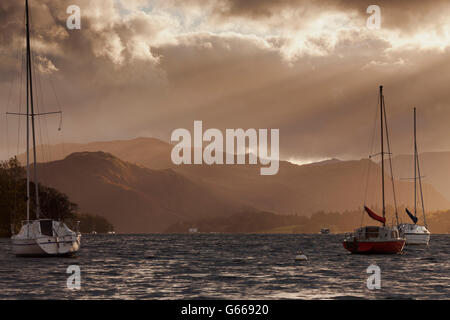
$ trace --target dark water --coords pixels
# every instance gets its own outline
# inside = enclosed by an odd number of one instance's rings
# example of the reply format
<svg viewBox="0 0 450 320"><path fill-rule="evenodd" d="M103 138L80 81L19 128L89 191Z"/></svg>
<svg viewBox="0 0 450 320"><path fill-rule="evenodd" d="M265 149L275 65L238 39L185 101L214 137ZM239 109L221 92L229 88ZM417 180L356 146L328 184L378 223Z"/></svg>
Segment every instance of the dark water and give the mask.
<svg viewBox="0 0 450 320"><path fill-rule="evenodd" d="M343 235L237 235L197 234L190 235L99 235L83 237L81 250L76 258L16 258L11 253L8 239L0 239L0 299L211 299L221 298L232 299L346 299L359 298L382 299L450 299L450 235L433 235L430 247L407 247L402 255L361 256L348 254L342 246ZM381 290L367 290L366 281L369 275L365 271L370 264L377 264L381 269ZM66 270L69 265L78 265L81 270L81 290L73 291L66 288L67 275ZM310 260L306 262L294 262L297 248L302 248Z"/></svg>

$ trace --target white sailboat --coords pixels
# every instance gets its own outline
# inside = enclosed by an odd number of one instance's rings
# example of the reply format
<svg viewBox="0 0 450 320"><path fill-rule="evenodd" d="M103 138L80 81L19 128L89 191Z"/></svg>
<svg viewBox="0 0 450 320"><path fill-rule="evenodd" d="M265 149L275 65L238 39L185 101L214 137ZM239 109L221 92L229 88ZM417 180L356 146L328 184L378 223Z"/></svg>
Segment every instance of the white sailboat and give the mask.
<svg viewBox="0 0 450 320"><path fill-rule="evenodd" d="M403 223L398 225L399 232L406 240L407 245L413 244L420 245L428 245L430 240L431 234L427 228L425 210L423 196L421 177L420 171L419 158L417 144L417 137L416 112L416 108L414 108L414 211L412 214L406 207L406 212L409 217L413 222L413 224L409 223ZM424 225L418 225L417 208L417 182L419 182L420 199L422 206L423 219Z"/></svg>
<svg viewBox="0 0 450 320"><path fill-rule="evenodd" d="M36 149L35 126L35 117L43 114L36 114L34 110L33 89L32 58L30 45L29 14L28 0L25 1L26 19L26 53L27 85L27 114L13 113L8 113L15 115L26 116L27 122L27 208L27 220L23 222L19 233L11 237L13 253L18 256L56 256L71 255L79 250L81 237L80 233L72 231L63 222L50 219L41 219L41 211L39 199L37 172ZM31 123L31 132L33 149L34 175L36 210L36 220L30 220L30 121ZM52 112L44 114L51 114Z"/></svg>

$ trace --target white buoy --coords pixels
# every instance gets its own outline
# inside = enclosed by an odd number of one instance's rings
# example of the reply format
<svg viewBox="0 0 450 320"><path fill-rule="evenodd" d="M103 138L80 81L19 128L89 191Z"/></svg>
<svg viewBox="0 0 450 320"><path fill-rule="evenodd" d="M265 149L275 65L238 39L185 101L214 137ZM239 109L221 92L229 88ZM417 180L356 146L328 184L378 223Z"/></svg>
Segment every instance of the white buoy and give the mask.
<svg viewBox="0 0 450 320"><path fill-rule="evenodd" d="M295 256L295 261L307 261L308 259L304 253L300 250L297 253L296 258Z"/></svg>

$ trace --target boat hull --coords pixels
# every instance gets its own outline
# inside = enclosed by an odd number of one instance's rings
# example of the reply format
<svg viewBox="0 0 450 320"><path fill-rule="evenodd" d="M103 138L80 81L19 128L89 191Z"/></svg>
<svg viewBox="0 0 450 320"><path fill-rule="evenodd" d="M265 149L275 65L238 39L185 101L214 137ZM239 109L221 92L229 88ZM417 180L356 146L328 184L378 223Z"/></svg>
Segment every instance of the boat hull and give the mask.
<svg viewBox="0 0 450 320"><path fill-rule="evenodd" d="M431 234L425 226L422 226L414 224L400 224L398 227L399 231L400 229L400 233L406 240L406 245L428 245L430 240Z"/></svg>
<svg viewBox="0 0 450 320"><path fill-rule="evenodd" d="M12 242L12 249L13 253L17 256L39 256L46 255L45 252L38 244L35 239L13 239Z"/></svg>
<svg viewBox="0 0 450 320"><path fill-rule="evenodd" d="M344 248L354 254L394 254L401 253L405 244L405 240L401 239L402 240L378 241L344 241L343 244Z"/></svg>
<svg viewBox="0 0 450 320"><path fill-rule="evenodd" d="M408 233L405 233L404 236L406 240L406 244L409 245L428 245L430 240L430 234L409 233Z"/></svg>
<svg viewBox="0 0 450 320"><path fill-rule="evenodd" d="M65 256L74 254L80 249L81 237L80 233L71 231L64 222L47 219L39 219L41 220L24 221L19 233L11 237L12 251L17 256Z"/></svg>
<svg viewBox="0 0 450 320"><path fill-rule="evenodd" d="M75 254L79 250L80 246L81 236L77 235L78 236L67 236L62 239L57 237L43 237L36 239L12 239L12 249L13 253L17 256L24 257L34 257L57 256L69 256Z"/></svg>

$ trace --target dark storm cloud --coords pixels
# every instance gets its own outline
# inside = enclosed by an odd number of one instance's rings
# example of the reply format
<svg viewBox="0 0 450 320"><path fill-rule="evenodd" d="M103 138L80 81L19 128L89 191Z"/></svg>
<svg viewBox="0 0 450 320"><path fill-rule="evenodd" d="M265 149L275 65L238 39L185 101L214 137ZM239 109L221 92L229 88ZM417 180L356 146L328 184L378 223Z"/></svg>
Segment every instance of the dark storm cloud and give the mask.
<svg viewBox="0 0 450 320"><path fill-rule="evenodd" d="M53 73L52 82L63 101L65 116L68 120L65 129L71 131L71 136L81 140L117 138L123 135L117 131L127 132L130 123L136 122L132 118L149 107L147 95L158 92L160 84L164 79L162 71L155 69L155 63L151 61L133 60L126 46L125 40L133 35L135 27L140 28L139 17L133 17L126 21L114 22L116 17L108 6L98 8L103 15L95 16L96 9L90 1L75 1L71 4L79 4L83 13L82 30L66 30L66 20L68 16L66 12L67 4L56 0L39 1L30 1L32 21L32 32L35 63L39 63L43 57L52 63L58 71ZM9 34L9 36L1 38L1 48L9 62L2 66L2 71L7 69L19 72L20 63L17 63L17 51L24 47L23 38L24 30L23 19L24 3L20 1L10 2L0 8L0 17L5 17L0 27L1 34ZM2 72L1 79L9 88L9 82L16 79ZM51 104L55 104L52 98L53 93L48 89L47 95ZM43 80L43 85L50 89L50 83ZM104 4L113 2L104 0ZM126 119L118 124L118 120Z"/></svg>
<svg viewBox="0 0 450 320"><path fill-rule="evenodd" d="M172 130L180 127L191 128L194 120L203 120L204 127L229 128L280 128L281 155L285 158L361 157L367 155L369 136L373 129L379 84L384 83L394 150L398 152L410 152L412 106L419 107L420 138L425 150L450 149L448 122L450 118L450 95L446 87L450 79L450 56L445 43L439 48L394 47L391 37L364 31L365 10L370 3L363 1L208 1L192 0L171 8L176 14L158 11L156 4L153 12L139 11L121 13L115 1L73 1L82 9L82 29L69 31L65 27L67 2L47 0L32 5L35 56L37 61L50 71L65 113L65 140L81 142L135 137L140 135L155 136L168 140ZM2 1L0 7L0 48L1 55L0 100L3 109L12 75L18 71L17 48L23 34L23 1ZM446 2L436 2L431 6L422 1L379 1L384 25L414 36L416 31L434 27L445 11ZM308 23L324 12L355 13L362 20L347 30L328 30L317 35L302 34L300 43L282 10L307 14ZM184 25L180 15L190 15L192 11L178 12L185 6L200 9L208 4L214 17L205 17L203 21L194 23L199 29ZM248 21L250 28L262 28L253 34L247 29L242 33L235 27L222 31L223 26L237 18L241 19L240 26ZM277 28L267 37L261 36L267 26L267 19Z"/></svg>
<svg viewBox="0 0 450 320"><path fill-rule="evenodd" d="M323 10L336 10L345 12L350 11L358 12L362 16L367 17L366 9L371 5L377 5L381 8L383 21L386 27L393 28L398 28L403 30L416 29L422 28L425 25L437 23L436 17L446 18L449 12L450 6L450 2L443 0L438 0L430 2L421 0L380 0L376 1L368 0L319 0L315 1L303 0L280 0L276 1L268 0L218 0L218 4L216 12L225 16L242 16L254 18L254 19L265 18L278 15L283 10L297 10L307 12L306 9L314 7ZM200 0L198 2L209 2Z"/></svg>

